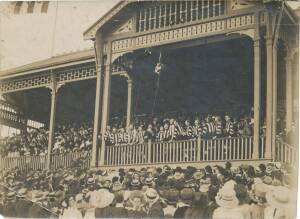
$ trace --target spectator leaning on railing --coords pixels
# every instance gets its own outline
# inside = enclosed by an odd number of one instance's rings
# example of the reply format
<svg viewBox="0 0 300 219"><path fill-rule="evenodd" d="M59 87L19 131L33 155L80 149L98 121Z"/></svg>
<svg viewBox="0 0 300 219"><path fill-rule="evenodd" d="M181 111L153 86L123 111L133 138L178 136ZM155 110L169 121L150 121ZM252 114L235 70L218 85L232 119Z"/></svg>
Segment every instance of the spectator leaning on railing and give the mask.
<svg viewBox="0 0 300 219"><path fill-rule="evenodd" d="M242 117L240 120L227 114L224 116L210 114L203 116L194 115L190 114L185 116L180 115L168 118L160 116L152 118L135 118L133 123L127 127L123 127L121 120L117 118L113 118L111 124L106 129L104 137L107 146L115 146L127 144L141 144L150 141L157 141L159 142L195 139L199 137L208 139L215 138L245 136L251 136L253 131L253 119L249 117ZM49 132L43 128L38 129L31 129L26 132L24 131L19 134L1 140L1 155L9 157L43 155L47 155L48 138ZM59 154L80 151L86 151L91 150L92 146L93 133L92 124L88 123L77 124L73 123L59 125L56 127L54 136L55 140L52 150L52 154Z"/></svg>

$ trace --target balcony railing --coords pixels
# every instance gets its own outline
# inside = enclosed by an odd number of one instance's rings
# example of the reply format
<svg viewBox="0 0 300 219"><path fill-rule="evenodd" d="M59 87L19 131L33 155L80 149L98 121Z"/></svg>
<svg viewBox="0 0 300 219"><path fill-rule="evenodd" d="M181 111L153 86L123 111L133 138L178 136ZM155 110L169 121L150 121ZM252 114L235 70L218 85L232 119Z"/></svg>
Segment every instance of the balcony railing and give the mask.
<svg viewBox="0 0 300 219"><path fill-rule="evenodd" d="M278 139L276 142L275 150L274 161L276 161L290 165L296 167L297 165L297 161L298 149L295 147L283 142L283 141Z"/></svg>
<svg viewBox="0 0 300 219"><path fill-rule="evenodd" d="M142 144L131 145L111 146L106 148L105 165L108 166L142 164L176 163L187 162L217 161L236 160L248 160L252 159L253 147L253 137L237 137L235 138L202 139L199 138L191 140L164 142L150 142ZM264 137L261 137L259 152L259 158L264 159L265 143Z"/></svg>
<svg viewBox="0 0 300 219"><path fill-rule="evenodd" d="M253 160L253 137L235 137L233 138L201 139L202 138L181 141L163 142L150 142L143 144L112 146L107 147L105 151L105 166L109 167L125 165L138 165L161 164L184 163L191 163L189 162L200 163L222 161L248 161ZM10 157L0 158L0 170L7 169L12 169L17 167L22 170L42 170L46 168L47 160L47 156L23 156L19 157ZM51 157L51 169L74 167L85 168L90 168L91 152L87 151L85 152L76 152L65 154L53 154ZM288 164L293 166L297 166L297 149L281 141L276 141L275 152L273 160ZM262 161L265 157L265 137L260 137L259 156Z"/></svg>

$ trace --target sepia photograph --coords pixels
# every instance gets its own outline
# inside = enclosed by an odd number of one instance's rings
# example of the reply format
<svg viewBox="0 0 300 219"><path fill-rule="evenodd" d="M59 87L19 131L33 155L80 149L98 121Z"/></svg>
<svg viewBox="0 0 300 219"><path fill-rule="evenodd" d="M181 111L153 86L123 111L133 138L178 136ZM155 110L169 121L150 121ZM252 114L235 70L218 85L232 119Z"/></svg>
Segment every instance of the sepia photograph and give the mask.
<svg viewBox="0 0 300 219"><path fill-rule="evenodd" d="M0 1L0 218L47 218L70 219L121 218L200 219L295 219L300 217L297 213L299 150L299 37L300 0L62 0L50 1Z"/></svg>

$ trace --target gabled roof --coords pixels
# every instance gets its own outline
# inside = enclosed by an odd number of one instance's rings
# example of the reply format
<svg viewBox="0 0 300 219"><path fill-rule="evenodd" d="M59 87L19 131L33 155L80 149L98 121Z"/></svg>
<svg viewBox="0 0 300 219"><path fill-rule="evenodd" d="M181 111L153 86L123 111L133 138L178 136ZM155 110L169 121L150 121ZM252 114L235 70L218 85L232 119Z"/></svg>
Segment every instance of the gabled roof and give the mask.
<svg viewBox="0 0 300 219"><path fill-rule="evenodd" d="M100 28L114 16L117 14L125 7L129 4L135 1L131 0L124 0L119 2L110 10L98 20L90 27L83 33L84 39L94 39L97 31Z"/></svg>
<svg viewBox="0 0 300 219"><path fill-rule="evenodd" d="M0 79L4 79L13 77L18 76L25 75L37 72L39 72L51 69L59 68L82 63L90 62L94 61L95 56L94 49L85 49L87 50L78 51L60 55L56 56L43 60L35 62L29 64L14 68L8 69L9 70L0 71Z"/></svg>

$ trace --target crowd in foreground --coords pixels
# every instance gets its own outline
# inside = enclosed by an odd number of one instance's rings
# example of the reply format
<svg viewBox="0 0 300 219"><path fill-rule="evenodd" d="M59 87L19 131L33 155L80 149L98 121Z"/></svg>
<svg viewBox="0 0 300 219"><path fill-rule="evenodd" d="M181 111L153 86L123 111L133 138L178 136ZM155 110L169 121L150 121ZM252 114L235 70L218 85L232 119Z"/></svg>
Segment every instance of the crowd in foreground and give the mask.
<svg viewBox="0 0 300 219"><path fill-rule="evenodd" d="M243 117L239 120L228 115L221 116L217 115L196 116L194 115L179 116L175 117L154 117L135 118L131 125L125 128L123 119L112 119L111 123L107 128L103 137L106 141L106 145L110 146L126 144L137 144L149 141L169 141L195 139L196 137L206 138L235 137L240 136L252 136L253 120L251 116ZM48 138L49 132L44 128L38 129L31 129L1 140L0 151L1 156L12 157L24 156L43 155L47 155ZM90 151L92 146L93 132L92 123L84 123L80 124L70 123L68 124L58 125L55 130L55 142L52 151L53 154L59 154L80 151Z"/></svg>
<svg viewBox="0 0 300 219"><path fill-rule="evenodd" d="M256 167L244 164L234 168L228 161L224 166L210 166L200 169L190 166L186 168L165 166L161 168L150 167L138 169L100 170L86 170L77 168L63 169L58 169L51 171L30 171L26 173L17 169L1 173L0 214L6 217L39 218L178 218L233 219L261 219L294 218L296 199L296 190L289 169L277 163L260 164Z"/></svg>

